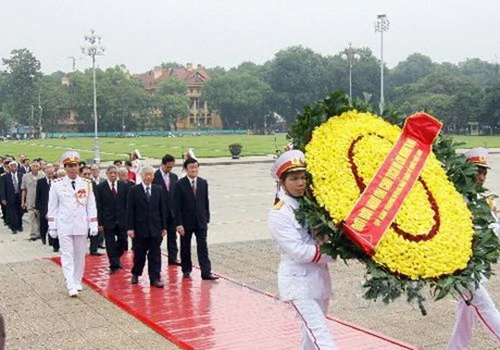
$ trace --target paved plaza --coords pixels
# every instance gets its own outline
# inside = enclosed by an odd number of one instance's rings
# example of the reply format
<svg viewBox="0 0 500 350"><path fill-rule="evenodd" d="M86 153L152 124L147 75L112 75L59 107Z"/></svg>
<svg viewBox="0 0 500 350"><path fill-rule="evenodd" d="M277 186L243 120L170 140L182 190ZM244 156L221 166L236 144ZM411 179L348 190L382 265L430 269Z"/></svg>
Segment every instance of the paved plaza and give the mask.
<svg viewBox="0 0 500 350"><path fill-rule="evenodd" d="M27 230L14 236L5 227L0 227L0 311L6 319L7 331L7 349L176 349L167 340L89 288L84 289L79 298L68 298L64 287L62 273L57 265L43 258L58 255L38 241L30 242ZM231 161L210 160L205 163L201 160L200 175L208 180L210 187L212 222L209 228L209 250L214 271L252 287L275 294L277 290L276 274L279 258L267 230L267 214L273 203L275 186L270 176L272 157L255 157L250 161L244 159ZM353 261L347 266L341 260L331 264L333 291L330 314L403 341L429 349L444 349L454 321L455 302L451 298L426 304L428 313L425 317L403 300L390 305L366 301L362 298L363 266ZM500 194L500 154L491 154L489 161L493 168L488 176L487 187ZM497 345L479 325L476 329L472 349L494 349ZM500 279L495 275L487 286L494 301L500 300ZM497 265L494 270L499 273L500 269ZM179 174L180 167L173 169Z"/></svg>

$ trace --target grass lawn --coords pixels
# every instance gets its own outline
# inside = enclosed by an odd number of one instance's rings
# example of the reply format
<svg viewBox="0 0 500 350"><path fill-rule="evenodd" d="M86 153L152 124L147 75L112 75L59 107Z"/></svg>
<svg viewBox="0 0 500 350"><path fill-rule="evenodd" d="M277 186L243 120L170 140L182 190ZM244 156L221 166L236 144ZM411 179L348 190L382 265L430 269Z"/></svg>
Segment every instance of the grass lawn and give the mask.
<svg viewBox="0 0 500 350"><path fill-rule="evenodd" d="M188 148L193 148L197 157L231 157L227 146L232 143L239 143L243 145L241 156L275 154L276 147L282 149L287 143L285 134L277 135L225 135L203 136L186 136L174 138L160 137L114 138L100 138L101 160L108 161L119 159L128 159L128 153L138 148L143 157L161 159L167 152L179 159ZM22 152L30 159L41 157L49 161L57 161L63 152L68 149L78 150L82 159L89 160L93 159L94 138L68 138L64 140L58 139L12 141L0 141L0 155L11 154L16 157Z"/></svg>
<svg viewBox="0 0 500 350"><path fill-rule="evenodd" d="M465 143L459 148L473 148L477 147L494 148L500 148L500 136L467 136L459 135L454 137L456 141Z"/></svg>
<svg viewBox="0 0 500 350"><path fill-rule="evenodd" d="M243 145L242 156L274 154L277 146L281 150L287 142L285 134L274 135L225 135L203 136L186 136L174 138L160 137L114 138L100 138L101 161L109 161L117 159L128 159L128 154L135 149L139 149L143 157L160 159L164 154L169 153L178 158L190 147L194 149L197 157L229 157L228 145L237 142ZM56 139L13 141L6 141L0 142L0 154L11 154L17 157L21 153L25 153L30 159L41 157L49 161L57 161L65 149L77 149L80 153L83 160L91 160L93 156L93 138L69 138L64 140ZM455 140L466 143L461 148L485 147L490 148L500 148L500 136L455 136Z"/></svg>

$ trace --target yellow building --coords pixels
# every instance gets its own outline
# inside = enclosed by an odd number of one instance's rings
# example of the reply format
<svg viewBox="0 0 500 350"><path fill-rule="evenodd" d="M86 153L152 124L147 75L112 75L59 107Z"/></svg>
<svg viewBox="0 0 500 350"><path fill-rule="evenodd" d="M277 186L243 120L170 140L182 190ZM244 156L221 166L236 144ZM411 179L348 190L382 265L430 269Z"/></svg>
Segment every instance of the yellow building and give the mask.
<svg viewBox="0 0 500 350"><path fill-rule="evenodd" d="M189 62L185 67L177 68L170 68L166 69L161 67L154 67L154 69L142 74L136 76L142 85L149 94L154 94L155 88L158 84L170 78L175 78L186 83L188 87L186 94L189 99L189 115L179 119L176 124L176 129L181 130L218 129L222 129L222 123L221 118L215 109L209 109L207 101L202 100L202 96L201 90L205 82L210 78L204 67L200 64L195 67Z"/></svg>

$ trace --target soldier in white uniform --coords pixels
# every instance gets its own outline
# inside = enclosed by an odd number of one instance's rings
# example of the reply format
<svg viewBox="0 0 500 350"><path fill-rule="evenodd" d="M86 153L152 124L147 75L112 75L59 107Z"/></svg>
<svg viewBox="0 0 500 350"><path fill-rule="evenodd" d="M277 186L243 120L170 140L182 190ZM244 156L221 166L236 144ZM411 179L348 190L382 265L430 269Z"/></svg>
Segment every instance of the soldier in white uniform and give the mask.
<svg viewBox="0 0 500 350"><path fill-rule="evenodd" d="M461 299L457 303L456 318L453 331L447 347L448 350L467 350L472 339L474 320L480 320L487 330L500 345L500 314L485 287L487 280L484 276L478 287L470 286L469 290L463 291ZM469 161L477 165L478 171L475 178L476 183L483 185L486 178L488 167L486 160L488 152L486 148L476 148L468 151L465 154ZM492 214L497 221L493 223L489 226L498 236L500 232L500 225L492 205Z"/></svg>
<svg viewBox="0 0 500 350"><path fill-rule="evenodd" d="M88 232L93 236L97 235L98 229L96 205L91 181L78 176L79 153L69 150L62 155L61 160L66 171L66 176L54 180L50 188L47 217L49 228L49 235L53 238L59 237L62 267L69 295L74 298L82 288L82 280L85 264L86 241Z"/></svg>
<svg viewBox="0 0 500 350"><path fill-rule="evenodd" d="M273 177L279 181L280 187L278 194L279 200L269 214L268 224L271 234L281 252L281 259L278 271L278 283L280 298L286 301L290 301L298 313L303 323L300 349L337 349L329 326L326 318L331 291L331 282L327 262L332 260L329 256L321 254L319 245L312 237L307 227L303 227L297 222L294 212L298 207L298 198L303 196L306 185L306 179L303 152L296 150L291 150L282 154L276 161L272 170Z"/></svg>

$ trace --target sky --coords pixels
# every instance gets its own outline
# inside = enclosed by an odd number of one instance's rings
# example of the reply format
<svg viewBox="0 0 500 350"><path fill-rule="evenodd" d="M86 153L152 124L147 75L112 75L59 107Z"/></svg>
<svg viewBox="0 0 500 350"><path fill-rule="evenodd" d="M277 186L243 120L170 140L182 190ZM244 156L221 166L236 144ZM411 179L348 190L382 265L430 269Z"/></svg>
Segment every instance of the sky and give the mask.
<svg viewBox="0 0 500 350"><path fill-rule="evenodd" d="M41 62L43 73L72 70L72 60L74 56L77 69L83 70L91 65L90 58L81 53L84 37L92 29L101 35L106 54L97 58L98 66L102 68L123 64L133 73L145 72L164 62L201 64L207 67L234 67L245 61L261 64L272 59L277 51L299 44L323 55L334 55L347 48L350 41L354 47L368 47L380 58L380 33L375 33L374 26L378 14L386 14L390 24L389 30L384 33L384 60L389 67L393 67L411 54L417 52L427 55L434 61L458 63L475 57L494 63L500 63L500 0L301 0L198 0L0 0L0 58L10 57L11 50L25 48L30 49Z"/></svg>

